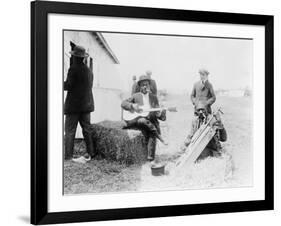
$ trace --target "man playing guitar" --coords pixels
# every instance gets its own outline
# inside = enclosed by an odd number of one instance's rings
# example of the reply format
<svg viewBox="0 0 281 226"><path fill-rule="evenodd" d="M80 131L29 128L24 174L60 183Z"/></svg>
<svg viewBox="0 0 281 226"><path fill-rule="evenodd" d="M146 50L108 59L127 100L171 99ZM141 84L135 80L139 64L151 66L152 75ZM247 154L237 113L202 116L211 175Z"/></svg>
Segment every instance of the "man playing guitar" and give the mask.
<svg viewBox="0 0 281 226"><path fill-rule="evenodd" d="M138 117L128 121L125 118L125 121L127 124L126 128L135 128L139 129L143 131L146 137L147 141L148 154L147 158L149 161L153 161L155 157L156 143L156 139L159 139L163 144L168 145L162 138L159 124L158 119L165 121L166 119L166 110L149 112L148 116L142 116L141 114L144 110L148 109L159 108L159 104L157 96L151 93L149 89L150 85L150 80L148 76L142 75L139 79L138 84L140 87L140 92L133 94L129 99L122 101L121 107L126 111L133 113L140 113Z"/></svg>

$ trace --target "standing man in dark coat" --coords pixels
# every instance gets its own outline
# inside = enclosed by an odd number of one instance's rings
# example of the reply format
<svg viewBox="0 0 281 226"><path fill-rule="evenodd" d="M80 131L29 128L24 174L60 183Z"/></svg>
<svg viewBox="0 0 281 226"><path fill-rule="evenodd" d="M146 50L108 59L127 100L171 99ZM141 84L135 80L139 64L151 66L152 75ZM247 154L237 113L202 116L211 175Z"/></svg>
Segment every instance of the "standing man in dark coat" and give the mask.
<svg viewBox="0 0 281 226"><path fill-rule="evenodd" d="M84 63L84 58L88 57L88 54L82 46L75 46L73 50L69 53L73 56L73 63L69 68L66 81L64 83L64 90L68 90L66 98L64 107L65 119L65 159L71 159L73 156L74 140L78 122L82 126L82 131L86 144L88 154L77 159L72 159L75 161L84 163L89 160L94 156L94 150L93 143L90 132L91 130L90 113L94 111L94 101L92 92L93 80L93 74L91 70Z"/></svg>
<svg viewBox="0 0 281 226"><path fill-rule="evenodd" d="M141 130L145 133L147 140L147 144L148 154L147 158L149 161L153 161L155 157L156 143L156 138L166 145L168 144L162 138L159 124L158 119L162 120L166 120L166 111L160 112L152 112L146 117L138 117L130 121L126 121L127 125L126 128L137 128ZM121 107L125 110L133 112L141 112L141 106L143 109L158 108L159 104L157 96L149 92L150 88L150 80L148 76L142 75L139 79L138 84L140 88L140 92L133 94L129 99L122 101Z"/></svg>
<svg viewBox="0 0 281 226"><path fill-rule="evenodd" d="M200 69L199 71L200 77L200 81L196 82L193 87L191 95L191 100L194 106L196 112L196 110L197 106L200 101L206 102L206 107L207 111L210 115L211 111L212 113L211 106L216 100L216 98L212 84L208 81L208 77L209 73L206 69Z"/></svg>
<svg viewBox="0 0 281 226"><path fill-rule="evenodd" d="M137 89L137 85L138 87L136 80L137 80L135 74L132 78L133 82L132 86L131 95L132 95L138 91L136 91Z"/></svg>
<svg viewBox="0 0 281 226"><path fill-rule="evenodd" d="M152 72L148 70L147 72L146 70L146 74L150 80L150 90L153 94L157 96L157 86L156 81L151 78Z"/></svg>

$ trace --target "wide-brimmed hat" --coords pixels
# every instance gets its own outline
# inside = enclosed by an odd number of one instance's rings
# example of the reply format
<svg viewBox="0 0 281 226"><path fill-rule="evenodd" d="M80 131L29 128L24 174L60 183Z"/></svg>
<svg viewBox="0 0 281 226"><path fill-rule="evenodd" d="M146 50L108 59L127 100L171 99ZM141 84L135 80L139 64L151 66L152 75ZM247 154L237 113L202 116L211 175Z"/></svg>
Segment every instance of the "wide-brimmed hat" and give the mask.
<svg viewBox="0 0 281 226"><path fill-rule="evenodd" d="M199 74L204 74L209 75L209 71L207 69L203 68L199 69Z"/></svg>
<svg viewBox="0 0 281 226"><path fill-rule="evenodd" d="M76 45L73 50L69 52L71 55L82 58L88 57L89 55L90 54L86 53L86 51L84 47Z"/></svg>
<svg viewBox="0 0 281 226"><path fill-rule="evenodd" d="M148 81L150 84L150 78L146 75L142 75L139 77L138 84L139 86L140 84L140 82L144 81Z"/></svg>

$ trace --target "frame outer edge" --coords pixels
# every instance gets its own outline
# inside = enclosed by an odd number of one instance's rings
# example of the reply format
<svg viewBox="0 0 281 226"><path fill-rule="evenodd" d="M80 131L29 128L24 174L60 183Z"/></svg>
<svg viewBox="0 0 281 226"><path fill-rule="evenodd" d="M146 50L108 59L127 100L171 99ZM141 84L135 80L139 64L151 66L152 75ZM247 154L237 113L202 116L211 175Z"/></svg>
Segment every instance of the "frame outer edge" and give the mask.
<svg viewBox="0 0 281 226"><path fill-rule="evenodd" d="M188 15L181 15L181 19L174 15L174 12L185 12L180 10L158 9L161 11L160 15L154 15L154 17L165 17L168 19L176 19L183 20L190 19L196 21L198 16L204 12L205 16L202 20L210 20L210 16L217 15L213 22L216 23L222 22L231 24L232 19L241 24L253 24L265 26L265 84L267 93L266 98L266 114L265 123L266 137L265 152L267 149L267 154L265 157L265 200L228 203L165 207L158 207L158 212L150 212L153 208L128 209L126 213L116 209L103 211L92 211L48 213L48 182L47 178L48 174L47 170L48 162L47 146L48 124L48 101L47 54L48 42L47 19L48 13L63 13L84 14L85 10L89 16L92 12L91 10L95 6L94 12L98 15L117 16L130 9L129 16L140 7L115 6L109 5L104 6L100 5L54 2L35 1L31 3L31 224L38 224L63 223L105 220L130 219L140 218L202 214L234 212L265 210L274 209L273 162L273 125L274 121L273 104L273 16L259 15L242 15L245 21L239 18L239 14L219 13L221 12L188 11ZM156 9L143 8L150 15L144 16L137 13L137 18L149 18ZM233 17L223 22L221 18L226 16ZM117 12L108 12L107 8L115 8ZM208 210L207 206L216 208ZM70 8L77 5L77 9ZM91 6L86 10L86 5ZM174 212L169 212L173 208ZM136 214L132 212L138 210Z"/></svg>
<svg viewBox="0 0 281 226"><path fill-rule="evenodd" d="M270 16L267 21L265 25L265 88L267 91L265 98L265 129L266 135L265 139L266 143L265 150L268 153L265 156L265 198L267 206L269 210L274 210L274 16Z"/></svg>
<svg viewBox="0 0 281 226"><path fill-rule="evenodd" d="M30 33L31 39L31 44L30 48L31 54L31 76L30 83L31 91L30 89L31 94L30 99L31 103L30 108L31 113L30 117L31 123L30 127L31 135L30 139L31 147L31 154L30 158L31 169L30 174L31 178L30 183L31 181L30 188L31 186L30 195L30 207L31 205L30 214L30 223L34 224L36 220L36 212L35 214L36 207L35 198L34 196L35 190L34 186L35 182L34 176L35 168L34 154L35 156L34 149L34 137L35 133L34 128L34 103L35 99L34 90L34 74L35 68L34 70L35 64L34 55L35 39L34 41L35 28L34 24L35 10L34 2L31 2L30 7L31 19L30 23L31 29L31 35Z"/></svg>
<svg viewBox="0 0 281 226"><path fill-rule="evenodd" d="M48 123L48 110L47 106L48 104L47 89L48 85L47 72L47 11L39 1L33 1L31 4L31 216L30 220L32 224L42 224L47 213L48 207L47 197L48 187L48 175L47 171L48 159L48 145L47 141L48 129L47 127Z"/></svg>

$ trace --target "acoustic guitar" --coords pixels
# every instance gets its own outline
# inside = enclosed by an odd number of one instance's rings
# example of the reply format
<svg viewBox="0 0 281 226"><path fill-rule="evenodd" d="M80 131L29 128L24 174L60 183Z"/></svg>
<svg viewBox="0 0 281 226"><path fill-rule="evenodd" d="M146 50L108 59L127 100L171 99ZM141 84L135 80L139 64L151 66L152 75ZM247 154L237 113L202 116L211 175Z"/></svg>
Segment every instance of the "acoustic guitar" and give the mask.
<svg viewBox="0 0 281 226"><path fill-rule="evenodd" d="M155 108L145 109L141 107L143 106L139 106L139 107L141 110L141 112L133 112L125 110L123 110L122 118L126 121L130 121L139 117L146 117L148 116L150 112L154 112L159 111L166 110L170 112L177 112L177 111L176 107L163 107Z"/></svg>

